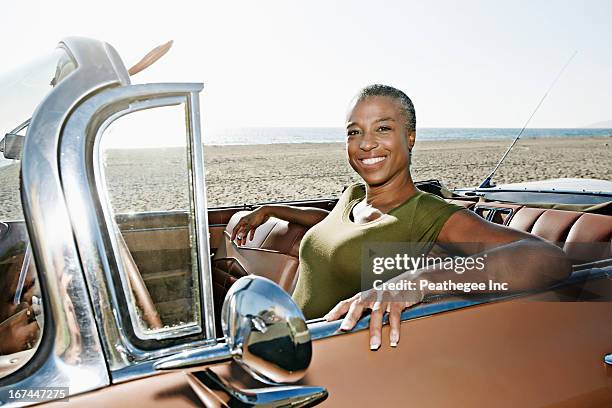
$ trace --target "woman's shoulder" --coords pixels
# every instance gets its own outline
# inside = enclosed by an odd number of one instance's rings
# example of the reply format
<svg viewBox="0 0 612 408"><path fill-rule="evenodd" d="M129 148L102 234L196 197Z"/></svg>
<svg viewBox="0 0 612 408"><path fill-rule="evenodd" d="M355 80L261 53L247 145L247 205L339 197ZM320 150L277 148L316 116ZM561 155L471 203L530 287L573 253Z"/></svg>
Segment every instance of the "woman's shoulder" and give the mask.
<svg viewBox="0 0 612 408"><path fill-rule="evenodd" d="M450 215L455 212L459 210L464 209L464 207L448 202L444 199L436 195L427 192L421 191L420 196L418 202L418 210L420 214L427 213L440 215L445 214Z"/></svg>

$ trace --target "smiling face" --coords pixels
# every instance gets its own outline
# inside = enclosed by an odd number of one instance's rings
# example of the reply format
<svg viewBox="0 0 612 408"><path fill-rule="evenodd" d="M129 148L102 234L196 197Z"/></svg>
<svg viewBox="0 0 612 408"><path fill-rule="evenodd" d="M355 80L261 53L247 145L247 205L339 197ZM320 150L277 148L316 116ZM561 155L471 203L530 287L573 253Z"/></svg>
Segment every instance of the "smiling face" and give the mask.
<svg viewBox="0 0 612 408"><path fill-rule="evenodd" d="M347 120L347 151L349 164L363 179L369 186L382 185L394 179L406 176L409 177L409 150L413 148L415 137L415 131L408 131L406 115L397 101L387 96L369 96L356 102L349 112Z"/></svg>

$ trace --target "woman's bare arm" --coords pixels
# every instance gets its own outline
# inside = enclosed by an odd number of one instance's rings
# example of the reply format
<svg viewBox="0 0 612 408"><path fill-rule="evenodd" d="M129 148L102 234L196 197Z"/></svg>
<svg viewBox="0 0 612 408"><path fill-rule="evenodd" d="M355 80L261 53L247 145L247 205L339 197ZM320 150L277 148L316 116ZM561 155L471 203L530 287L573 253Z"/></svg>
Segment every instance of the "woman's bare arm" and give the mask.
<svg viewBox="0 0 612 408"><path fill-rule="evenodd" d="M310 207L297 207L288 205L276 204L271 205L264 205L252 211L241 218L235 226L232 232L231 240L237 239L237 245L244 245L248 239L253 239L256 228L267 221L271 216L308 227L311 227L325 218L330 213L322 209Z"/></svg>
<svg viewBox="0 0 612 408"><path fill-rule="evenodd" d="M509 291L519 291L543 288L567 278L571 272L571 264L562 249L531 234L489 222L469 211L459 211L451 216L444 226L437 240L443 245L446 243L466 254L476 256L487 254L484 271L473 270L460 274L455 271L430 270L423 273L421 278L436 281L444 281L450 279L456 282L486 282L490 280L507 284Z"/></svg>
<svg viewBox="0 0 612 408"><path fill-rule="evenodd" d="M268 215L308 227L311 227L323 220L329 213L329 211L323 209L312 207L299 207L279 204L263 205L264 210Z"/></svg>
<svg viewBox="0 0 612 408"><path fill-rule="evenodd" d="M395 347L399 340L400 317L402 310L422 301L424 296L431 294L453 292L453 290L438 290L436 284L452 281L454 283L486 283L490 281L505 284L509 292L545 288L568 277L571 272L571 263L560 248L533 235L491 223L468 211L458 211L448 219L438 237L438 243L452 247L469 256L487 255L483 269L474 269L462 271L433 268L426 268L411 272L406 272L390 280L391 283L405 281L414 283L413 288L406 290L383 290L378 293L374 289L358 293L351 298L340 302L325 316L328 321L340 319L346 313L341 326L342 330L352 330L365 309L371 309L370 324L370 349L377 350L381 344L383 316L385 312L389 311L390 335L390 344ZM432 282L434 289L421 287L421 282ZM491 292L490 288L472 292Z"/></svg>

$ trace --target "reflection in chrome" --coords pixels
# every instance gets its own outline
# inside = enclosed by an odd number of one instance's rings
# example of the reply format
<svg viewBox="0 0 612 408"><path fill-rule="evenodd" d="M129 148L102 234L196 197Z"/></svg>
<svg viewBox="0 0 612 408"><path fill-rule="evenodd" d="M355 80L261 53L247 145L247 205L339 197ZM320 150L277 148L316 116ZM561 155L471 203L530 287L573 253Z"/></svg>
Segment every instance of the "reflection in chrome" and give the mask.
<svg viewBox="0 0 612 408"><path fill-rule="evenodd" d="M219 399L225 402L226 406L253 407L311 407L321 402L327 398L328 394L326 388L311 386L282 386L263 389L237 390L209 369L198 372L188 373L188 382L196 394L206 406L218 406Z"/></svg>
<svg viewBox="0 0 612 408"><path fill-rule="evenodd" d="M26 277L32 258L31 252L31 248L30 243L26 244L26 249L19 275L18 282L13 301L14 304L17 305L21 302L22 295L25 283Z"/></svg>
<svg viewBox="0 0 612 408"><path fill-rule="evenodd" d="M240 279L232 285L226 296L221 313L221 323L231 353L236 356L238 362L260 381L271 383L289 383L296 382L304 376L312 358L312 348L310 336L303 314L288 294L270 280L252 275Z"/></svg>
<svg viewBox="0 0 612 408"><path fill-rule="evenodd" d="M156 370L170 370L180 368L185 368L223 362L232 360L235 356L226 342L221 342L211 346L199 347L178 353L169 357L163 358L154 363L153 366Z"/></svg>
<svg viewBox="0 0 612 408"><path fill-rule="evenodd" d="M302 312L287 293L272 281L262 277L251 275L241 278L233 284L225 298L221 316L226 345L218 345L216 349L202 348L181 353L161 360L154 367L158 369L172 369L205 364L214 361L213 352L220 361L232 357L251 374L260 381L271 384L296 382L304 376L312 358L312 347L309 332Z"/></svg>

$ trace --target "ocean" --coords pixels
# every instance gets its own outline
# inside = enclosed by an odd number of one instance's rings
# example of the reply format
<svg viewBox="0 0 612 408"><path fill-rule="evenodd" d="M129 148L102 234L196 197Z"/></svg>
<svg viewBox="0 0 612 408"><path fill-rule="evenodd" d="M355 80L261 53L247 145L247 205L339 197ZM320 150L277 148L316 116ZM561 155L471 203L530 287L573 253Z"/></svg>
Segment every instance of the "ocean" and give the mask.
<svg viewBox="0 0 612 408"><path fill-rule="evenodd" d="M296 143L318 143L345 142L345 130L341 128L323 127L272 127L270 128L239 128L219 130L209 130L203 129L202 137L205 145L240 145L263 144ZM434 141L457 140L507 139L509 144L521 129L515 128L417 128L417 140L429 140ZM612 128L531 128L524 131L522 138L563 137L612 137ZM0 155L0 168L15 161L3 159Z"/></svg>
<svg viewBox="0 0 612 408"><path fill-rule="evenodd" d="M202 137L205 145L237 145L291 143L314 143L345 142L345 130L341 128L311 127L294 127L288 128L278 127L276 128L243 128L203 131ZM510 128L417 128L417 140L461 140L508 139L509 143L519 133L520 129ZM582 128L540 128L526 129L521 138L557 137L605 137L612 136L612 128L604 129Z"/></svg>

